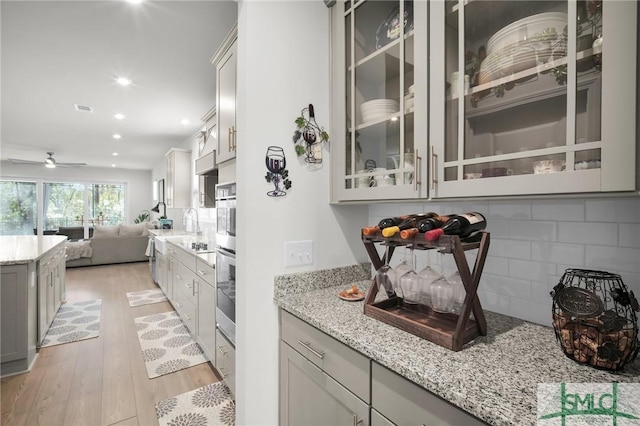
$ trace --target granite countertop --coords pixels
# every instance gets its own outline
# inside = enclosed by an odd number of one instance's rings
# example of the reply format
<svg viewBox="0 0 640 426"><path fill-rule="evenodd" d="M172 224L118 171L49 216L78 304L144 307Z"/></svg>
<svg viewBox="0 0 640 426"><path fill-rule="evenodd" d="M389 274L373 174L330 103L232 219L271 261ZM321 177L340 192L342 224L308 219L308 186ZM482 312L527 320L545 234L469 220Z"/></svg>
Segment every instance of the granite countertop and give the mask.
<svg viewBox="0 0 640 426"><path fill-rule="evenodd" d="M17 236L0 236L0 265L6 265L25 264L37 260L43 256L50 250L61 244L64 244L67 239L67 236L49 235L44 236L26 235L19 235Z"/></svg>
<svg viewBox="0 0 640 426"><path fill-rule="evenodd" d="M565 356L557 343L553 329L485 310L489 335L480 337L465 345L461 351L455 352L364 315L364 301L345 301L337 298L340 291L351 287L350 274L340 273L337 279L325 271L323 275L327 284L323 288L322 281L308 272L299 277L292 275L277 280L273 296L278 306L381 364L481 419L493 425L536 424L537 383L614 382L640 382L640 361L628 364L622 373L611 373L579 364ZM370 279L354 281L360 289L369 290Z"/></svg>

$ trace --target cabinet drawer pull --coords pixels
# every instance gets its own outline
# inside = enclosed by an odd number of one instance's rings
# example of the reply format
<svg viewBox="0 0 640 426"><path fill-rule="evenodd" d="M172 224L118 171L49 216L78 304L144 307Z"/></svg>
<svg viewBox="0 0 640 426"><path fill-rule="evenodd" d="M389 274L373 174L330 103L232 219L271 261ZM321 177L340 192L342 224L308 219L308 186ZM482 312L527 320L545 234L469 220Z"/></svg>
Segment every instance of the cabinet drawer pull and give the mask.
<svg viewBox="0 0 640 426"><path fill-rule="evenodd" d="M436 165L437 167L437 153L436 155L435 150L432 145L431 149L432 151L432 160L431 165L432 179L431 190L435 189L435 185L438 183L437 176Z"/></svg>
<svg viewBox="0 0 640 426"><path fill-rule="evenodd" d="M229 373L225 374L224 371L225 370L221 367L219 367L218 370L220 374L222 379L226 379L224 378L228 377Z"/></svg>
<svg viewBox="0 0 640 426"><path fill-rule="evenodd" d="M207 274L206 272L202 270L198 270L198 273L203 276L207 275Z"/></svg>
<svg viewBox="0 0 640 426"><path fill-rule="evenodd" d="M362 419L359 420L357 414L353 414L353 426L357 426L358 424L362 423Z"/></svg>
<svg viewBox="0 0 640 426"><path fill-rule="evenodd" d="M189 321L191 321L191 317L187 314L185 314L185 318Z"/></svg>
<svg viewBox="0 0 640 426"><path fill-rule="evenodd" d="M418 191L418 186L421 185L421 181L419 179L420 174L422 157L420 157L417 149L415 149L415 153L414 153L416 161L414 163L414 174L413 172L414 180L414 191Z"/></svg>
<svg viewBox="0 0 640 426"><path fill-rule="evenodd" d="M180 275L176 275L176 277L178 280L182 280L182 277Z"/></svg>
<svg viewBox="0 0 640 426"><path fill-rule="evenodd" d="M183 306L178 302L176 302L176 306L177 308L181 308Z"/></svg>
<svg viewBox="0 0 640 426"><path fill-rule="evenodd" d="M222 347L220 345L216 345L216 346L218 350L222 356L226 356L228 352L229 351L224 351Z"/></svg>
<svg viewBox="0 0 640 426"><path fill-rule="evenodd" d="M307 349L319 358L322 359L324 358L325 354L324 352L319 352L315 350L311 347L309 342L304 342L300 340L298 340L298 343Z"/></svg>

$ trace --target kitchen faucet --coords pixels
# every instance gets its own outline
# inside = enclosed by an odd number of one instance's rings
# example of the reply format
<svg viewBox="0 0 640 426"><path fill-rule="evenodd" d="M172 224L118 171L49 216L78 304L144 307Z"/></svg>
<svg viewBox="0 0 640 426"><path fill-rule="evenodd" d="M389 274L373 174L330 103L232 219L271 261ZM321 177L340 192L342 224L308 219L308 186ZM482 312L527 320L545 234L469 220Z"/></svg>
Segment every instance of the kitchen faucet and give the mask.
<svg viewBox="0 0 640 426"><path fill-rule="evenodd" d="M187 223L187 213L189 213L192 211L195 213L196 217L196 235L200 235L202 234L200 230L199 223L199 219L197 210L191 207L188 208L187 207L183 213L182 222L185 231L187 231L186 225Z"/></svg>

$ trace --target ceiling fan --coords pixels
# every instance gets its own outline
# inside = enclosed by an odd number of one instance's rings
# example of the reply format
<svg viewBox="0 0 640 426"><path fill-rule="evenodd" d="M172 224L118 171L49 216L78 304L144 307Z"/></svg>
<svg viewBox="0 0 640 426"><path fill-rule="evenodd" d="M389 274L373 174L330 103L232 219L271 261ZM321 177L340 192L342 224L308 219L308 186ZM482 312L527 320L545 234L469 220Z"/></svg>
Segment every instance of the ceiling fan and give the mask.
<svg viewBox="0 0 640 426"><path fill-rule="evenodd" d="M27 164L40 165L44 164L46 168L65 167L77 167L86 166L86 163L67 163L57 162L53 157L54 152L47 152L48 156L43 162L27 160L9 158L8 161L15 164Z"/></svg>

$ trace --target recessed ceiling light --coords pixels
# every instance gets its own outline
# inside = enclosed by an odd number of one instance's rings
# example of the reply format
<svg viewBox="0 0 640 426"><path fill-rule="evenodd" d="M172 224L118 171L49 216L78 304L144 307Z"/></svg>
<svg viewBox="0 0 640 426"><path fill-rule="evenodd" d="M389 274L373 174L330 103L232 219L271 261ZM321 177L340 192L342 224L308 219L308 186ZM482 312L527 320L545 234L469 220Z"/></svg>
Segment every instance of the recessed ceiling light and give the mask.
<svg viewBox="0 0 640 426"><path fill-rule="evenodd" d="M188 124L190 122L185 118L181 120L180 123L184 125Z"/></svg>
<svg viewBox="0 0 640 426"><path fill-rule="evenodd" d="M116 164L113 164L110 166L115 168L116 166Z"/></svg>
<svg viewBox="0 0 640 426"><path fill-rule="evenodd" d="M117 83L123 86L129 86L132 82L128 78L122 77L120 77L116 79L116 81Z"/></svg>
<svg viewBox="0 0 640 426"><path fill-rule="evenodd" d="M125 118L125 115L121 113L115 113L114 116L115 119L121 120Z"/></svg>
<svg viewBox="0 0 640 426"><path fill-rule="evenodd" d="M119 134L113 134L112 138L113 137L115 139L121 139L122 136Z"/></svg>
<svg viewBox="0 0 640 426"><path fill-rule="evenodd" d="M142 0L125 0L128 2L132 4L138 4L142 3Z"/></svg>
<svg viewBox="0 0 640 426"><path fill-rule="evenodd" d="M118 152L113 152L112 155L114 156L118 156L119 155Z"/></svg>

